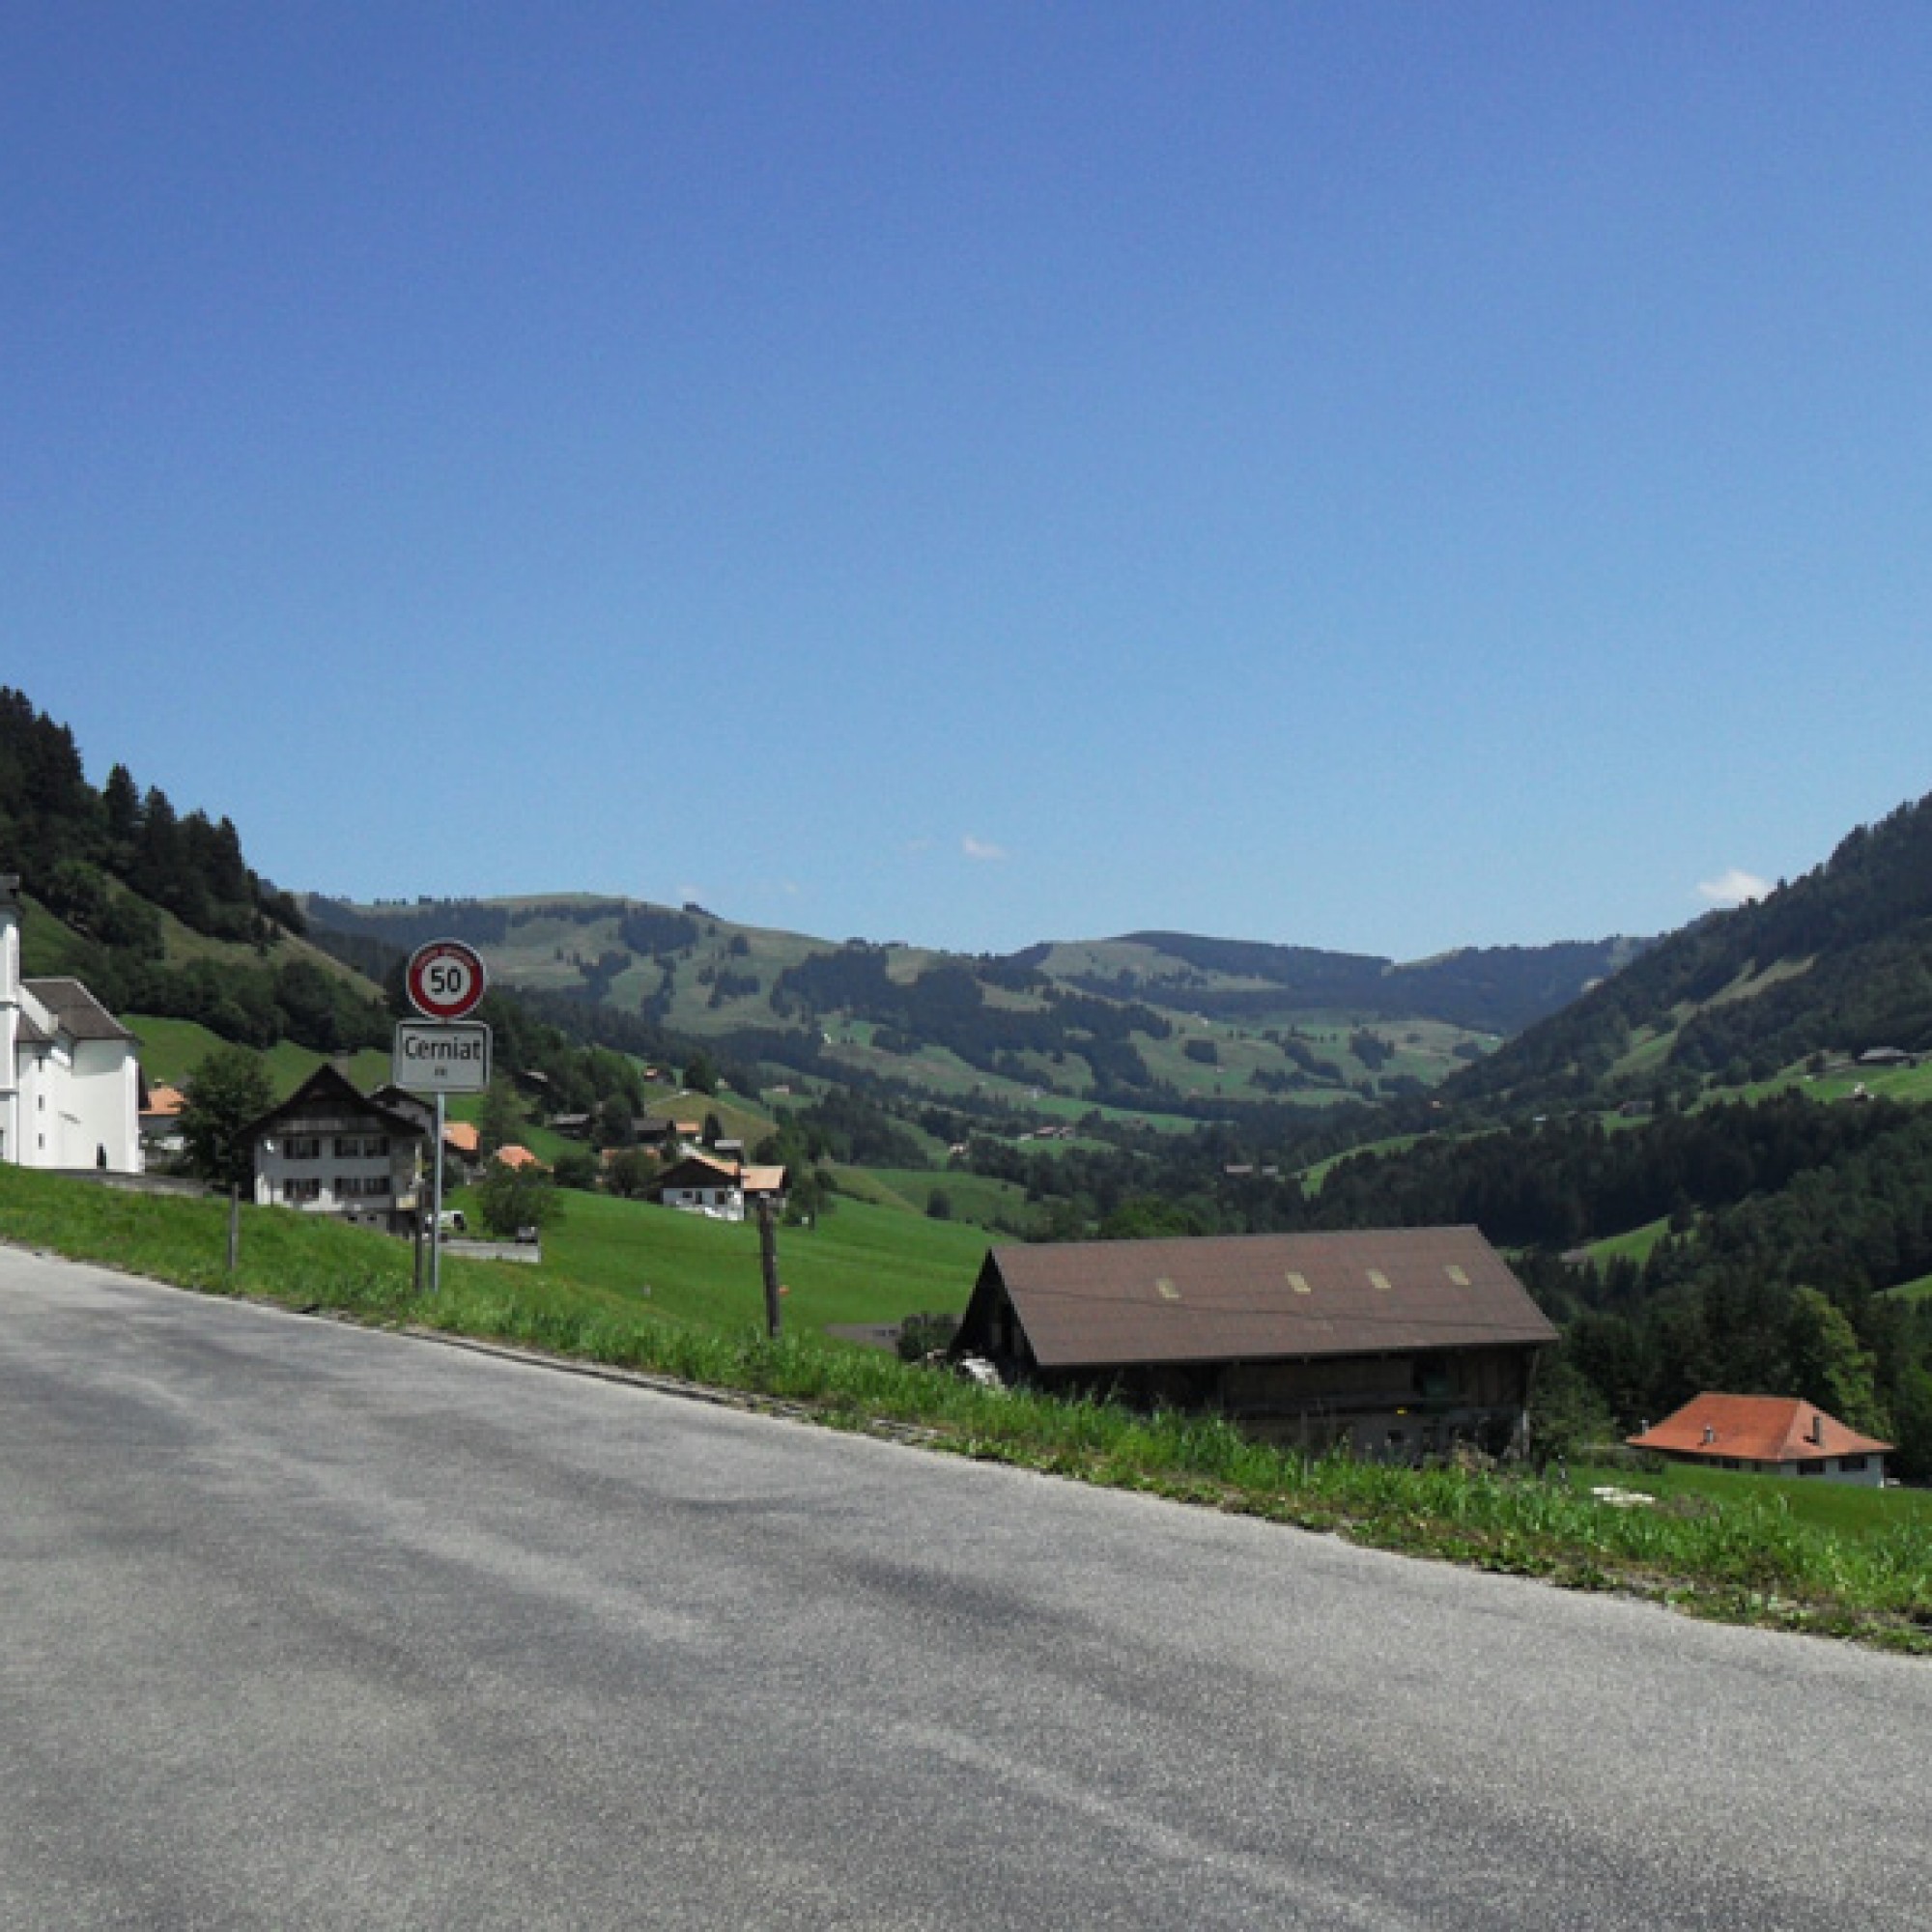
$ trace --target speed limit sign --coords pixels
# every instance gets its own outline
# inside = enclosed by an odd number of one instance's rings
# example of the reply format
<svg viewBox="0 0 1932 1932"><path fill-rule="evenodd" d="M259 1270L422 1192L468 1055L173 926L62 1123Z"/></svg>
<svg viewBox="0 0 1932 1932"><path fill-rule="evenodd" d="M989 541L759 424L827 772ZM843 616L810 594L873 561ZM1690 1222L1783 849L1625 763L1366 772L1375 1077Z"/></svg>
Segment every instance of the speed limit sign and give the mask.
<svg viewBox="0 0 1932 1932"><path fill-rule="evenodd" d="M486 989L484 960L476 951L461 941L441 940L422 946L410 957L405 986L411 1003L426 1018L440 1021L458 1021L471 1012L480 1002Z"/></svg>

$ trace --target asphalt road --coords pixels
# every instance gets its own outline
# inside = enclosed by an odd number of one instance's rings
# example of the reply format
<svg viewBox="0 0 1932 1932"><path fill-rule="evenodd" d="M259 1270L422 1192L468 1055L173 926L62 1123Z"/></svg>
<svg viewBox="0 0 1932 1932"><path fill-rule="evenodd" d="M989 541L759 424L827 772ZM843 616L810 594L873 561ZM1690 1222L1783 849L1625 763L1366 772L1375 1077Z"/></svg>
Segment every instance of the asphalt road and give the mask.
<svg viewBox="0 0 1932 1932"><path fill-rule="evenodd" d="M0 1251L0 1926L31 1926L1116 1927L1894 1928L1932 1925L1932 1666L1808 1640L1701 1626L1648 1606L1580 1597L399 1338L195 1297L87 1268Z"/></svg>

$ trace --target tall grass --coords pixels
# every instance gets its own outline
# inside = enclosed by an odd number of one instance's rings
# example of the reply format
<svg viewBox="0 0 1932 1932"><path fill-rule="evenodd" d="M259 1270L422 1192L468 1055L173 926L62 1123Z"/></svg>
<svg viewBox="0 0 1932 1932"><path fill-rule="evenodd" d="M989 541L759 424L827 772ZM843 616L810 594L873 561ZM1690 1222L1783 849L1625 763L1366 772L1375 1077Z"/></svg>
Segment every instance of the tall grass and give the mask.
<svg viewBox="0 0 1932 1932"><path fill-rule="evenodd" d="M751 1326L719 1327L673 1316L609 1286L554 1279L548 1270L449 1259L434 1303L413 1293L410 1252L404 1244L282 1209L245 1210L241 1268L225 1272L227 1204L216 1201L144 1198L0 1166L0 1237L207 1291L244 1294L380 1324L408 1324L731 1392L750 1402L782 1404L832 1426L911 1435L938 1449L1345 1535L1365 1544L1595 1589L1633 1592L1713 1617L1846 1635L1912 1651L1932 1652L1932 1536L1905 1516L1865 1530L1802 1521L1776 1491L1662 1495L1653 1508L1613 1508L1566 1481L1481 1468L1414 1469L1309 1455L1258 1442L1218 1418L997 1390L810 1334L770 1341Z"/></svg>

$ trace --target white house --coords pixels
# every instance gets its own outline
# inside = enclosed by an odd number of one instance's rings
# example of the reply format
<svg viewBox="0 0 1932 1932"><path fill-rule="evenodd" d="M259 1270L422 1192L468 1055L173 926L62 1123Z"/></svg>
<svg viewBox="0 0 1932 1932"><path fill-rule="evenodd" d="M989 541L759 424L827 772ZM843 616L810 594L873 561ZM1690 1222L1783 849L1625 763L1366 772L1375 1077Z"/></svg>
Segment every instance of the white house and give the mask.
<svg viewBox="0 0 1932 1932"><path fill-rule="evenodd" d="M20 976L20 910L17 876L0 874L0 1161L35 1168L139 1173L143 1165L139 1127L140 1079L134 1038L76 979L57 978L23 980Z"/></svg>
<svg viewBox="0 0 1932 1932"><path fill-rule="evenodd" d="M664 1206L724 1221L742 1222L760 1197L769 1197L780 1211L785 1205L786 1176L783 1166L743 1166L735 1162L725 1164L693 1153L665 1171L652 1188L653 1196Z"/></svg>
<svg viewBox="0 0 1932 1932"><path fill-rule="evenodd" d="M1658 1424L1626 1440L1631 1446L1678 1461L1787 1477L1811 1477L1867 1487L1883 1486L1885 1458L1896 1445L1859 1433L1810 1403L1800 1398L1731 1394L1704 1391Z"/></svg>
<svg viewBox="0 0 1932 1932"><path fill-rule="evenodd" d="M388 1088L381 1098L366 1097L334 1066L324 1064L290 1097L253 1125L256 1203L286 1206L400 1234L411 1231L419 1204L432 1116L420 1101Z"/></svg>

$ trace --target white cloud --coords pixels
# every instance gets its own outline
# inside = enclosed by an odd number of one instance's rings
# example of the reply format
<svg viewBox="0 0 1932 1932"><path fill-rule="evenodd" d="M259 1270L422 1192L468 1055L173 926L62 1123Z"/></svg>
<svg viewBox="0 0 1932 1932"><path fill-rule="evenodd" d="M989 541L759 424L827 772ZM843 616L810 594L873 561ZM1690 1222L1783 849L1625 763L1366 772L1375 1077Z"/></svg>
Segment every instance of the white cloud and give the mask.
<svg viewBox="0 0 1932 1932"><path fill-rule="evenodd" d="M996 862L1005 860L1009 856L1003 847L968 834L962 838L962 849L965 856L972 860L981 862Z"/></svg>
<svg viewBox="0 0 1932 1932"><path fill-rule="evenodd" d="M1770 882L1737 867L1730 867L1717 878L1699 883L1698 892L1709 904L1724 907L1733 907L1765 897L1772 890Z"/></svg>

